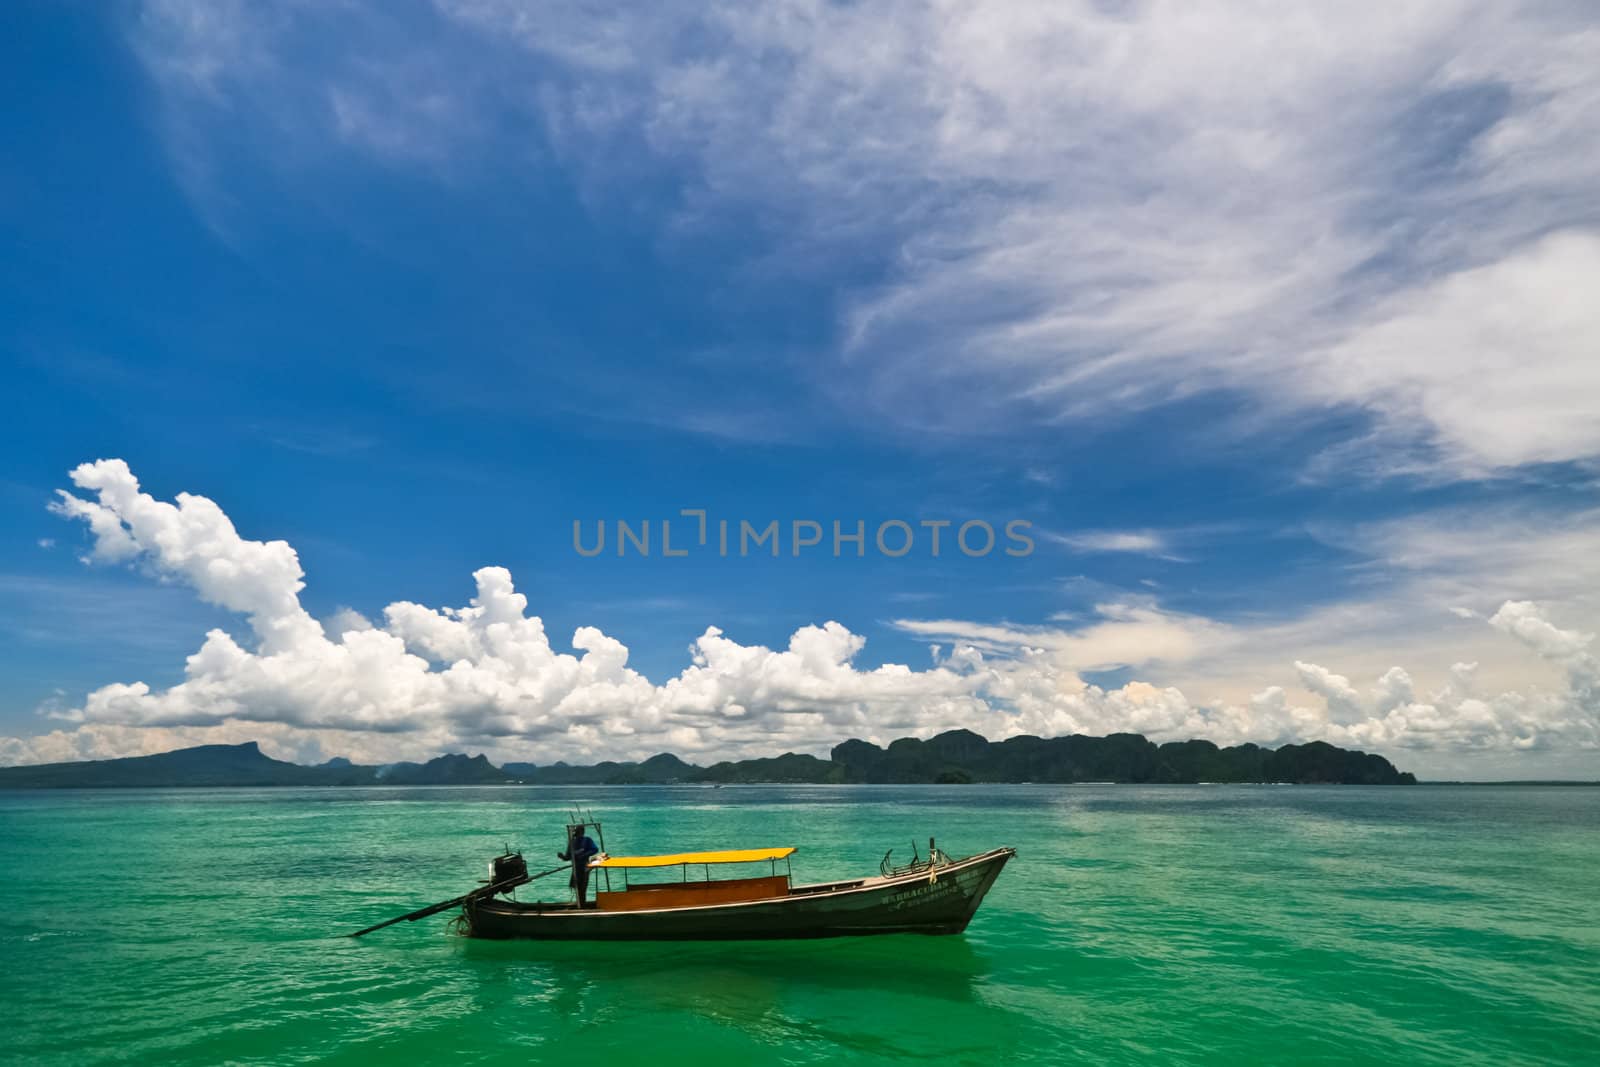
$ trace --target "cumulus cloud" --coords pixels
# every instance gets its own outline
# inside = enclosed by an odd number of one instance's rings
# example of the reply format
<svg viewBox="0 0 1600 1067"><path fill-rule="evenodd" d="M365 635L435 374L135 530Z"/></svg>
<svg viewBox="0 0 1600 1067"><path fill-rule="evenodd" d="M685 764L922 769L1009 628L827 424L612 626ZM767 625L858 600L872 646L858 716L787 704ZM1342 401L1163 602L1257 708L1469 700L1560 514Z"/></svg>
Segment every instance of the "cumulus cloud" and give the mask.
<svg viewBox="0 0 1600 1067"><path fill-rule="evenodd" d="M1564 672L1567 684L1558 690L1524 689L1493 694L1479 692L1477 663L1457 663L1451 666L1446 684L1419 698L1411 675L1401 667L1392 667L1364 694L1345 677L1314 663L1295 662L1303 687L1322 700L1327 719L1317 725L1323 737L1334 742L1383 749L1396 746L1415 749L1527 751L1561 745L1590 750L1600 747L1600 672L1589 649L1593 635L1557 628L1533 602L1507 601L1488 622ZM1275 706L1283 708L1282 698L1274 697Z"/></svg>
<svg viewBox="0 0 1600 1067"><path fill-rule="evenodd" d="M773 247L761 270L813 271L835 281L840 260L874 282L838 291L838 342L821 378L842 406L921 427L1114 417L1201 392L1229 389L1272 415L1355 409L1371 416L1382 468L1474 476L1531 463L1590 459L1600 452L1597 312L1588 296L1600 283L1600 83L1593 71L1600 26L1592 3L1361 3L1113 4L1020 0L1000 6L912 0L860 5L819 2L659 4L606 12L585 3L435 0L425 32L404 33L389 9L283 3L232 10L181 0L152 0L134 32L135 47L158 84L173 148L192 189L206 185L205 123L256 135L263 159L289 169L320 152L351 152L393 167L445 166L472 143L521 146L516 157L569 168L598 208L630 196L614 159L643 154L679 191L668 240L756 212Z"/></svg>
<svg viewBox="0 0 1600 1067"><path fill-rule="evenodd" d="M126 463L113 458L74 469L72 482L94 498L63 492L53 509L88 526L93 543L89 561L134 564L192 588L203 600L245 617L254 640L244 644L218 628L186 662L184 681L159 691L142 682L105 684L76 705L58 701L51 714L74 725L35 738L0 738L0 762L26 762L133 754L210 741L258 739L278 755L312 760L338 754L381 761L476 745L506 758L641 757L666 749L691 757L824 750L847 735L880 741L965 726L993 737L1137 731L1159 740L1193 737L1273 743L1317 738L1384 749L1522 750L1558 744L1589 749L1600 746L1600 681L1590 635L1559 628L1531 602L1507 601L1488 624L1565 672L1565 689L1480 695L1471 664L1456 664L1447 685L1419 699L1410 673L1395 666L1365 694L1347 678L1312 662L1294 663L1300 682L1322 705L1295 703L1283 687L1269 686L1241 702L1196 703L1176 687L1135 680L1112 689L1085 681L1084 673L1196 661L1248 638L1234 628L1143 602L1104 602L1093 619L1072 630L944 620L898 620L904 632L943 639L929 668L856 666L866 640L835 621L799 628L782 649L740 644L712 625L692 644L687 668L659 685L629 667L627 647L593 627L577 627L568 652L557 650L506 569L490 566L474 572L475 594L466 606L435 608L401 600L385 608L381 627L347 609L322 625L299 602L305 579L291 545L243 538L216 502L184 492L168 503L143 491Z"/></svg>
<svg viewBox="0 0 1600 1067"><path fill-rule="evenodd" d="M1346 722L1359 719L1363 711L1361 698L1346 678L1316 664L1297 661L1294 665L1305 688L1324 700L1331 716Z"/></svg>
<svg viewBox="0 0 1600 1067"><path fill-rule="evenodd" d="M1561 630L1544 619L1536 605L1526 602L1507 602L1490 619L1491 625L1515 637L1546 658L1579 666L1590 661L1586 650L1593 640L1593 635Z"/></svg>
<svg viewBox="0 0 1600 1067"><path fill-rule="evenodd" d="M464 608L432 608L404 601L387 606L381 628L346 608L325 626L305 612L298 597L305 584L297 555L287 543L246 540L213 500L183 493L171 504L145 493L122 460L103 460L74 469L72 478L93 500L63 491L53 510L88 524L95 544L87 559L103 562L137 561L160 576L190 585L203 600L245 616L255 640L249 649L218 628L187 661L184 682L158 692L142 682L108 684L90 694L80 707L57 713L92 728L111 726L179 730L244 723L274 724L310 730L410 734L494 744L511 738L572 754L604 744L630 752L671 746L687 752L760 743L823 745L845 727L861 732L961 721L982 706L971 678L941 666L917 673L896 664L863 671L851 666L864 640L835 622L798 629L784 650L740 645L710 626L691 647L692 665L660 687L628 667L628 649L593 627L578 627L570 643L576 654L557 651L505 568L484 567L473 574L477 593ZM56 736L39 751L52 752L68 742Z"/></svg>

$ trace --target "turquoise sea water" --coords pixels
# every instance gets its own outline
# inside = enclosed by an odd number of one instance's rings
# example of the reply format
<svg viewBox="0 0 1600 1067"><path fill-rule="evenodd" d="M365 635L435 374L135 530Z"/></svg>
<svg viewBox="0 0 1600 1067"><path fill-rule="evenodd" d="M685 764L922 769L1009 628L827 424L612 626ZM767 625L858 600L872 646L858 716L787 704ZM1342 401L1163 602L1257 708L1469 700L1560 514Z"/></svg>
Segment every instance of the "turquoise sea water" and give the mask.
<svg viewBox="0 0 1600 1067"><path fill-rule="evenodd" d="M1600 1062L1600 788L1004 787L454 788L0 793L1 1059L22 1063L594 1063L1068 1062L1517 1064ZM964 937L896 937L798 943L592 946L476 942L446 934L444 915L354 940L332 936L469 889L504 843L526 848L533 867L553 866L566 808L580 800L596 809L612 853L794 844L797 881L873 873L884 850L934 835L954 855L1007 843L1019 850Z"/></svg>

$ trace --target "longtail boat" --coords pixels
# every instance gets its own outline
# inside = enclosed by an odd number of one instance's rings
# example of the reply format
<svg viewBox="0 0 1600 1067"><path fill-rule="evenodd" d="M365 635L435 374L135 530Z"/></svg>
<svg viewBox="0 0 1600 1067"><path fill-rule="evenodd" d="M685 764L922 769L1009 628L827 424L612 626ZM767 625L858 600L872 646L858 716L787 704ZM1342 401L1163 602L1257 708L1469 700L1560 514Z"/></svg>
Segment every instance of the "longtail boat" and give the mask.
<svg viewBox="0 0 1600 1067"><path fill-rule="evenodd" d="M553 940L702 940L819 938L897 933L958 934L965 929L1014 850L1003 847L956 860L945 855L930 842L929 856L892 868L886 855L876 876L843 881L795 885L789 864L796 848L751 849L624 857L599 856L590 864L591 878L600 873L609 887L598 889L591 904L581 909L573 902L523 902L489 894L464 901L462 927L469 936L494 939L521 938ZM752 864L769 863L769 872L755 877L712 878L713 870ZM681 879L641 883L630 881L630 872L679 867Z"/></svg>
<svg viewBox="0 0 1600 1067"><path fill-rule="evenodd" d="M411 921L461 905L454 927L474 938L607 941L801 939L904 933L951 935L963 932L1015 849L1003 847L961 858L947 856L930 837L927 857L916 854L904 866L891 865L892 850L881 859L878 875L840 881L795 885L790 864L796 847L728 850L641 856L611 856L602 851L587 864L596 891L592 901L525 901L507 898L519 886L570 867L564 866L529 876L522 854L509 851L491 861L489 880L477 890L359 931L355 937L401 921ZM768 870L756 876L713 877L713 872L765 863ZM635 881L638 872L676 869L679 877L669 880ZM598 823L578 823L569 827L569 839L588 825L599 831Z"/></svg>

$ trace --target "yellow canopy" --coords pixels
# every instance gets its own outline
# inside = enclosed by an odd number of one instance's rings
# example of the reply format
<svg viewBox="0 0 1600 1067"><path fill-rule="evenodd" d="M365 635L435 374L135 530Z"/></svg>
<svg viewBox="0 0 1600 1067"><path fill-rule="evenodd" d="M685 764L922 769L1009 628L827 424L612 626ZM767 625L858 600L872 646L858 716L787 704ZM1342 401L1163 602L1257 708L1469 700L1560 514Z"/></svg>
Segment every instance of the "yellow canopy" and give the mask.
<svg viewBox="0 0 1600 1067"><path fill-rule="evenodd" d="M797 849L793 847L712 851L649 856L619 857L606 857L591 864L592 868L648 868L692 864L733 863L766 861L789 857Z"/></svg>

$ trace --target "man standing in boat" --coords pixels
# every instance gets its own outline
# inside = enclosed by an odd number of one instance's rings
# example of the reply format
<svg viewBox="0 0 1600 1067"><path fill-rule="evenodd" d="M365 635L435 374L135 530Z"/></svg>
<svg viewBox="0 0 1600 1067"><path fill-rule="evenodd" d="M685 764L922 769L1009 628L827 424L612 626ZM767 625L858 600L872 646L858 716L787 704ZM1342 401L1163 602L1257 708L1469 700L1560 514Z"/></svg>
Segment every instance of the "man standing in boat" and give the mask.
<svg viewBox="0 0 1600 1067"><path fill-rule="evenodd" d="M586 907L587 888L590 871L589 862L600 851L595 843L584 831L584 823L569 827L569 841L567 850L557 854L557 858L564 861L570 860L572 864L572 872L569 884L576 890L579 909Z"/></svg>

